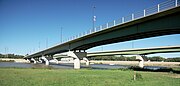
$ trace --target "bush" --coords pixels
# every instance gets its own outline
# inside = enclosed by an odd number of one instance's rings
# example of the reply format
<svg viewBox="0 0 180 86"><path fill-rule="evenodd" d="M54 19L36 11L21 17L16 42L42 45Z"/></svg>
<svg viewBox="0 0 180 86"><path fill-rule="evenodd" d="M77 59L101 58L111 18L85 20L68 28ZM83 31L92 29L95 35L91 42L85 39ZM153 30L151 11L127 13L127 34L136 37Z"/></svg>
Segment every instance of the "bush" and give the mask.
<svg viewBox="0 0 180 86"><path fill-rule="evenodd" d="M143 78L141 74L136 72L135 72L133 76L133 80L142 80Z"/></svg>
<svg viewBox="0 0 180 86"><path fill-rule="evenodd" d="M139 80L143 79L141 74L140 73L136 73L136 79Z"/></svg>

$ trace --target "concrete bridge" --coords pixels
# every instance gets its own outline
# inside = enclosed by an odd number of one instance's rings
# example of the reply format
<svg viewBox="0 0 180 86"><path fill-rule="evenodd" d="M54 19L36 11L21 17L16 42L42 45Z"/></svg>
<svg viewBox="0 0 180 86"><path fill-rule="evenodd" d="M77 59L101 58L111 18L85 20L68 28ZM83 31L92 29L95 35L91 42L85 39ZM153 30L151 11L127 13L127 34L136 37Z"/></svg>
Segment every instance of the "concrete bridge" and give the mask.
<svg viewBox="0 0 180 86"><path fill-rule="evenodd" d="M146 9L142 11L144 15L140 16L135 14L137 13L131 14L131 18L132 19L128 20L124 17L122 17L121 23L117 23L116 21L113 21L113 26L108 23L107 23L105 28L102 28L105 26L101 26L100 29L94 28L90 32L90 33L73 39L58 45L49 48L35 53L27 56L24 58L27 59L34 60L38 58L38 59L43 60L48 66L48 60L54 56L52 55L59 53L68 52L68 56L73 57L74 59L74 66L75 70L80 68L80 63L79 59L84 59L82 58L87 57L87 53L86 50L91 48L94 47L102 45L114 43L127 41L152 37L166 35L175 34L179 34L180 32L180 4L180 0L171 0L164 3L160 4L159 4L155 7L156 11L150 12L150 10ZM167 5L166 7L167 3L169 4L168 7Z"/></svg>
<svg viewBox="0 0 180 86"><path fill-rule="evenodd" d="M161 47L157 47L145 48L133 49L121 50L115 51L111 51L95 52L87 53L87 56L88 57L86 58L82 59L86 61L86 65L89 65L89 61L90 60L86 59L91 57L102 56L106 56L121 55L136 55L136 59L139 60L139 67L143 67L144 65L144 61L143 57L146 55L158 53L169 53L176 52L180 52L180 46L165 46ZM54 55L54 58L64 58L68 57L68 53L61 53L63 54L58 54Z"/></svg>
<svg viewBox="0 0 180 86"><path fill-rule="evenodd" d="M87 57L102 56L118 55L136 55L136 59L139 60L139 67L142 67L143 69L144 64L144 60L143 58L145 55L159 53L169 53L176 52L180 52L180 46L166 46L162 47L158 47L148 48L134 49L125 50L115 51L111 51L97 52L89 53L88 52ZM85 61L88 62L90 61ZM90 63L85 63L88 64Z"/></svg>
<svg viewBox="0 0 180 86"><path fill-rule="evenodd" d="M114 51L110 51L96 52L87 53L87 57L101 56L105 56L120 55L146 55L150 54L163 53L169 53L176 52L180 52L180 46L165 46L161 47L156 47L146 48L132 49L120 50L116 51L118 50Z"/></svg>

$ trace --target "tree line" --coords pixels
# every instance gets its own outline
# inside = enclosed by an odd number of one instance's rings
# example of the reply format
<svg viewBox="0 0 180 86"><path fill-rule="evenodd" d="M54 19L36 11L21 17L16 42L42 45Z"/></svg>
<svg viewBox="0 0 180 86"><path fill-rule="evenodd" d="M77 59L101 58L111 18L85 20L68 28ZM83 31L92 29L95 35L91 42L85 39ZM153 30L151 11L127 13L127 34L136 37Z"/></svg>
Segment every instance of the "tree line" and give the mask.
<svg viewBox="0 0 180 86"><path fill-rule="evenodd" d="M118 56L99 56L87 58L90 60L98 60L113 61L136 61L136 56L125 56L122 55ZM150 57L145 56L142 58L146 61L150 60L151 61L157 61L172 62L180 62L180 57L170 58L164 58L160 56L156 56ZM8 54L0 54L0 58L17 58L17 59L25 57L22 55Z"/></svg>
<svg viewBox="0 0 180 86"><path fill-rule="evenodd" d="M136 56L98 56L89 58L91 60L104 60L107 61L105 60L112 61L136 61ZM150 57L145 56L142 58L146 61L150 60L151 61L157 61L172 62L180 62L180 57L168 58L164 58L160 56L156 56Z"/></svg>
<svg viewBox="0 0 180 86"><path fill-rule="evenodd" d="M17 58L17 59L25 57L23 55L19 55L11 54L0 54L0 58Z"/></svg>

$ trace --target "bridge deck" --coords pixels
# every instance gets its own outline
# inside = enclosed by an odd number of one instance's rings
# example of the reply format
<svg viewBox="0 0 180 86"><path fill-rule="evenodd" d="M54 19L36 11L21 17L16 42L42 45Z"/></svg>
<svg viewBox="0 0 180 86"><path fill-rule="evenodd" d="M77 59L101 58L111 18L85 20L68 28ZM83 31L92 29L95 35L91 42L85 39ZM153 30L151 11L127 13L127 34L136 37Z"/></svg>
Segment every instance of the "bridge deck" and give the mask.
<svg viewBox="0 0 180 86"><path fill-rule="evenodd" d="M180 8L179 6L177 7L160 12L156 14L150 15L139 19L122 24L108 28L82 37L72 40L62 44L57 45L52 47L30 55L24 58L40 57L43 55L53 55L59 53L76 50L86 50L93 47L102 45L114 43L127 41L145 38L158 36L174 34L179 34L180 32Z"/></svg>
<svg viewBox="0 0 180 86"><path fill-rule="evenodd" d="M149 48L135 49L123 50L115 51L111 51L97 52L88 53L87 56L87 57L100 56L116 55L144 55L148 54L161 53L165 53L176 52L180 52L180 46L167 46L163 47L159 47Z"/></svg>

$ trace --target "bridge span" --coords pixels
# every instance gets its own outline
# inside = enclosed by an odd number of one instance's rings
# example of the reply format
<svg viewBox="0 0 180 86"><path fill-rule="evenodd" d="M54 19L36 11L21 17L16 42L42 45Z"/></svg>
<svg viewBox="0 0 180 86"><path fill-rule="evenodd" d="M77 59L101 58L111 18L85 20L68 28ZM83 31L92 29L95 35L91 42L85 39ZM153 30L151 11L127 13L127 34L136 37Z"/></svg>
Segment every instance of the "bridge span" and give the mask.
<svg viewBox="0 0 180 86"><path fill-rule="evenodd" d="M164 9L160 8L164 6L164 2L163 4L158 4L153 12L148 14L149 10L148 9L143 11L143 16L138 17L134 14L132 14L132 17L130 21L126 21L124 17L123 16L122 21L123 22L119 23L114 22L114 23L111 27L107 22L107 27L104 29L98 30L85 35L66 42L52 47L46 49L27 56L24 58L27 59L40 58L44 60L48 66L48 57L52 57L55 54L59 53L68 52L68 56L70 56L74 58L74 66L75 70L80 68L80 63L79 59L83 59L82 58L87 56L87 54L85 50L90 49L90 48L102 45L114 43L127 41L152 37L165 35L176 34L180 34L180 0L171 0L165 3L171 4Z"/></svg>
<svg viewBox="0 0 180 86"><path fill-rule="evenodd" d="M90 60L86 59L91 57L102 56L106 56L121 55L136 55L136 59L139 60L139 66L142 67L144 66L144 61L143 57L146 55L160 53L167 53L180 52L180 46L176 45L178 46L169 46L157 47L145 48L133 49L121 50L115 51L111 51L95 52L87 53L87 56L88 57L86 58L82 59L86 61L86 65L89 65L89 61ZM68 57L67 53L62 53L64 54L58 54L54 55L54 58L64 57Z"/></svg>
<svg viewBox="0 0 180 86"><path fill-rule="evenodd" d="M96 52L87 53L87 57L101 56L105 56L118 55L146 55L150 54L163 53L167 53L180 52L180 46L164 46L162 47L158 47L146 48L132 49L122 50L114 51L110 51Z"/></svg>

